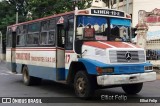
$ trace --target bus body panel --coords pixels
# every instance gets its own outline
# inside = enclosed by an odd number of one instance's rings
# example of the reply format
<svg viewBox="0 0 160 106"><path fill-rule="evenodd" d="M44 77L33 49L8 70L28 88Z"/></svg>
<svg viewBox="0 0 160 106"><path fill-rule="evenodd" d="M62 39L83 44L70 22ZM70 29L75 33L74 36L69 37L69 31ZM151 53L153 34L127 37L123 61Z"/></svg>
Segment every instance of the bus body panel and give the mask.
<svg viewBox="0 0 160 106"><path fill-rule="evenodd" d="M69 70L70 67L72 62L78 61L77 56L77 54L72 50L66 50L65 53L65 79L67 79L68 78ZM73 69L73 71L74 71L74 70Z"/></svg>
<svg viewBox="0 0 160 106"><path fill-rule="evenodd" d="M57 80L65 80L65 57L64 53L65 55L65 50L63 49L57 49L57 51L56 56L57 54L56 58L57 56L56 62L56 66L57 70L55 71L57 71L56 76L57 76Z"/></svg>
<svg viewBox="0 0 160 106"><path fill-rule="evenodd" d="M61 50L58 48L56 49L55 47L49 48L40 47L40 48L35 47L25 48L18 48L17 46L17 49L13 50L12 51L15 52L16 55L14 56L16 61L13 61L11 62L8 57L6 63L9 65L12 63L14 63L16 66L16 70L18 73L22 73L22 65L26 65L29 71L30 76L38 77L50 80L58 81L59 80L65 80L65 70L63 60L64 62L64 55L63 57L64 51L65 50ZM11 52L11 50L7 49L7 55L10 55ZM58 51L57 53L61 54L56 57L56 55L56 51ZM56 58L58 58L59 61L56 64Z"/></svg>
<svg viewBox="0 0 160 106"><path fill-rule="evenodd" d="M16 72L16 66L15 53L14 49L8 48L6 54L6 60L7 64L6 64L9 70L13 71L11 72Z"/></svg>
<svg viewBox="0 0 160 106"><path fill-rule="evenodd" d="M96 70L97 67L106 68L112 68L110 67L114 68L114 72L112 73L105 73L108 74L117 74L115 75L126 74L140 73L144 73L145 70L144 69L145 66L151 66L151 65L150 63L134 64L105 64L101 62L95 60L89 59L85 59L81 58L80 60L79 58L79 62L82 62L85 66L87 70L85 70L89 73L88 74L98 75L98 72Z"/></svg>

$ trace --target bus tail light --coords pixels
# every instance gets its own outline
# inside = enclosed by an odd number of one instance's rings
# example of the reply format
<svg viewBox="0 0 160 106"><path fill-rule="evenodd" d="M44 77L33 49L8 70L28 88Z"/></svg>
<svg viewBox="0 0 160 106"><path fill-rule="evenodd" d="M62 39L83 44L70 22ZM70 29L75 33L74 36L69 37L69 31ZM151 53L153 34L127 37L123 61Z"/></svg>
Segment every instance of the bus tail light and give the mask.
<svg viewBox="0 0 160 106"><path fill-rule="evenodd" d="M112 67L103 68L99 67L96 67L96 69L99 74L108 73L113 73L114 72L114 68Z"/></svg>

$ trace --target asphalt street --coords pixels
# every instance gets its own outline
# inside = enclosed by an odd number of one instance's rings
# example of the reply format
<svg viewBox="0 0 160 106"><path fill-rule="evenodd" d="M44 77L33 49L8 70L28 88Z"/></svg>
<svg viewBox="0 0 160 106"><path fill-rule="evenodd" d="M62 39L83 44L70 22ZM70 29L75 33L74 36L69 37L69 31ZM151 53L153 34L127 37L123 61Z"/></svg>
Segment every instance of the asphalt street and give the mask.
<svg viewBox="0 0 160 106"><path fill-rule="evenodd" d="M62 106L60 105L67 106L90 106L88 105L95 106L102 106L100 105L107 106L122 106L120 105L127 106L135 106L135 103L100 103L96 102L93 100L89 100L89 103L85 101L75 97L74 93L73 88L66 85L57 83L55 82L44 80L43 80L41 85L35 86L25 86L22 81L22 75L18 74L12 74L6 67L4 62L1 62L0 65L0 96L1 98L10 97L34 97L52 97L52 99L57 99L74 98L73 101L74 99L73 104L71 100L70 102L72 103L66 103L62 101L57 103L53 103L33 104L2 104L1 102L0 106L6 106L4 105L13 106L19 106L17 105L23 106L21 105L26 106L30 105L35 106ZM144 85L142 91L138 94L133 97L136 97L140 98L147 97L159 97L160 100L160 83L159 76L157 76L157 80L153 82L148 82L144 83ZM120 87L116 88L112 88L97 90L95 93L94 97L101 97L101 95L111 95L109 96L116 95L125 95L128 97L130 96L128 95L126 95ZM160 104L160 103L136 103L137 106L159 106Z"/></svg>

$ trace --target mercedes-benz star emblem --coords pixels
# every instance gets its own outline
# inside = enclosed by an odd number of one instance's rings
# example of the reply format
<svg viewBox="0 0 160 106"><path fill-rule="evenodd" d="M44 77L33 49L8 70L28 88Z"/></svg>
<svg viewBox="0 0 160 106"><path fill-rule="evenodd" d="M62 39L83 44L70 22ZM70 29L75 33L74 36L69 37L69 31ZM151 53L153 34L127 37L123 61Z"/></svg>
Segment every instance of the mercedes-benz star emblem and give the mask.
<svg viewBox="0 0 160 106"><path fill-rule="evenodd" d="M132 59L131 53L128 52L124 55L126 56L126 60L128 60L128 61Z"/></svg>

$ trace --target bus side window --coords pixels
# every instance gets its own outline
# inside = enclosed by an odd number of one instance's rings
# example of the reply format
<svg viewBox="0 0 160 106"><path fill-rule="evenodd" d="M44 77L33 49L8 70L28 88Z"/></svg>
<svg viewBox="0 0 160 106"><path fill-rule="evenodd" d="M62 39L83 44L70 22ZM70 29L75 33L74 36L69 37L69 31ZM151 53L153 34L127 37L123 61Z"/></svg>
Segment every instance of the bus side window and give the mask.
<svg viewBox="0 0 160 106"><path fill-rule="evenodd" d="M34 44L35 45L36 43L36 46L39 42L39 33L35 33L31 34L28 34L27 39L27 44Z"/></svg>
<svg viewBox="0 0 160 106"><path fill-rule="evenodd" d="M34 44L38 44L39 42L39 33L37 33L33 35L34 43Z"/></svg>
<svg viewBox="0 0 160 106"><path fill-rule="evenodd" d="M48 44L52 44L55 45L55 31L50 31L49 33Z"/></svg>
<svg viewBox="0 0 160 106"><path fill-rule="evenodd" d="M47 44L47 32L42 32L41 35L40 39L41 37L40 44Z"/></svg>
<svg viewBox="0 0 160 106"><path fill-rule="evenodd" d="M25 45L25 41L26 29L26 25L20 25L22 26L18 26L16 36L16 45L19 46L24 46Z"/></svg>
<svg viewBox="0 0 160 106"><path fill-rule="evenodd" d="M16 45L20 46L24 46L25 44L25 37L22 33L22 35L17 35Z"/></svg>

